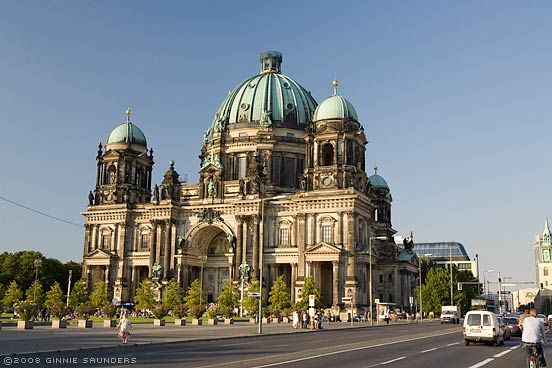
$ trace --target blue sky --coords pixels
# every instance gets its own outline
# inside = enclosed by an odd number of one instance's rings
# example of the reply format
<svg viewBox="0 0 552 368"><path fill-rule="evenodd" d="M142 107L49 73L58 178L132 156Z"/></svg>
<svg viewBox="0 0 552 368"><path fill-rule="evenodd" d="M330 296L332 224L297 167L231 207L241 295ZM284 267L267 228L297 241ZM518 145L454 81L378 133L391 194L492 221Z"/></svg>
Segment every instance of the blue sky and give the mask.
<svg viewBox="0 0 552 368"><path fill-rule="evenodd" d="M196 182L202 133L210 124L225 95L241 81L259 72L259 53L270 49L283 52L282 71L309 90L319 103L331 94L334 74L340 82L339 92L354 105L368 137L367 168L376 164L393 192L393 226L401 236L413 230L416 242L456 240L463 243L472 257L479 253L480 270L493 269L518 281L534 281L533 239L542 229L545 217L551 215L549 138L551 134L552 50L550 46L552 4L547 1L279 1L273 4L254 1L93 1L2 1L0 7L0 147L2 176L0 196L76 224L83 224L88 191L94 188L97 145L104 144L111 129L125 120L124 111L131 105L133 122L142 129L155 156L154 179L158 184L172 159L178 172ZM83 228L42 216L0 200L0 251L37 250L60 260L82 260Z"/></svg>

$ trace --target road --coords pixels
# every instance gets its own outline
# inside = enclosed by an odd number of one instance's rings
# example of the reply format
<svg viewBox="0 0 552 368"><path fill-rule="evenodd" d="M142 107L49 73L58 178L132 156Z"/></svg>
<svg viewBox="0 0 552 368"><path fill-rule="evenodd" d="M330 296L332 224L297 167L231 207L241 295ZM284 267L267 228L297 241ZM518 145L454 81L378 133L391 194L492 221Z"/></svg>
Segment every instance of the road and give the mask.
<svg viewBox="0 0 552 368"><path fill-rule="evenodd" d="M173 338L170 342L158 343L119 345L114 344L101 347L78 350L63 350L59 352L19 354L1 357L11 359L11 367L139 367L250 368L273 367L299 368L320 367L366 368L373 367L447 367L494 368L523 367L523 353L519 347L519 337L514 337L501 347L479 344L464 346L460 325L441 325L437 323L420 324L330 329L315 331L298 330L292 333L277 333L254 336L217 338L214 333L199 340L179 341ZM21 364L26 361L31 364Z"/></svg>

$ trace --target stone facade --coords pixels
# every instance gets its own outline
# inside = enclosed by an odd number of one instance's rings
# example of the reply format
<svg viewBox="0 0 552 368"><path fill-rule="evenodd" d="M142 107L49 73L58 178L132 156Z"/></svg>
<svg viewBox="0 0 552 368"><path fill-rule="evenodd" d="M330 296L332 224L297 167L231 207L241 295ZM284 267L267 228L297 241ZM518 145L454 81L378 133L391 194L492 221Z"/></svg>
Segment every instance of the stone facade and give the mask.
<svg viewBox="0 0 552 368"><path fill-rule="evenodd" d="M281 274L290 288L293 302L297 299L306 276L312 276L320 290L323 303L337 312L345 310L342 297L352 297L355 311L360 313L369 305L370 261L372 265L373 297L407 308L410 296L415 296L418 268L414 253L394 243L393 237L396 232L391 225L391 195L386 183L377 173L369 177L365 171L365 149L367 138L355 112L333 114L321 111L335 111L324 101L317 107L315 100L294 103L270 94L268 89L251 96L240 92L241 88L278 82L283 94L292 92L304 99L307 92L294 90L298 84L280 73L281 55L269 54L260 59L263 66L269 58L271 67L241 84L227 98L217 113L211 128L205 132L200 157L199 183L182 183L172 161L161 183L152 189L153 150L148 148L144 139L134 138L142 132L127 119L128 136L111 135L105 147L101 144L96 157L98 164L96 184L87 209L83 214L86 218L83 272L91 288L96 281L107 280L113 296L123 302L132 302L138 283L145 278L155 279L161 297L170 278L177 278L184 288L200 276L208 301L215 301L226 279L239 280L239 265L246 261L251 267L250 275L259 276L262 261L265 293ZM259 100L272 101L272 109L258 115L245 113L254 109ZM334 101L349 103L338 95L335 81ZM388 241L373 239L384 236Z"/></svg>

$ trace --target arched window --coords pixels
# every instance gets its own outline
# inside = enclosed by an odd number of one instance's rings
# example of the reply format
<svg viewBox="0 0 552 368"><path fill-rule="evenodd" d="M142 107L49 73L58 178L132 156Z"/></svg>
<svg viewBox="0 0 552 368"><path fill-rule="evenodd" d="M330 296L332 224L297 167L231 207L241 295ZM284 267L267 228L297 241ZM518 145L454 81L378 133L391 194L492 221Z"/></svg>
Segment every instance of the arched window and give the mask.
<svg viewBox="0 0 552 368"><path fill-rule="evenodd" d="M116 179L116 167L113 165L111 165L108 170L108 184L114 184Z"/></svg>
<svg viewBox="0 0 552 368"><path fill-rule="evenodd" d="M334 150L332 145L328 143L322 146L322 149L321 166L326 166L333 165L334 159Z"/></svg>
<svg viewBox="0 0 552 368"><path fill-rule="evenodd" d="M543 270L543 274L544 276L548 276L548 267L544 267Z"/></svg>
<svg viewBox="0 0 552 368"><path fill-rule="evenodd" d="M218 235L212 240L208 250L208 255L217 256L221 256L228 252L228 241L227 237L225 233L221 233Z"/></svg>

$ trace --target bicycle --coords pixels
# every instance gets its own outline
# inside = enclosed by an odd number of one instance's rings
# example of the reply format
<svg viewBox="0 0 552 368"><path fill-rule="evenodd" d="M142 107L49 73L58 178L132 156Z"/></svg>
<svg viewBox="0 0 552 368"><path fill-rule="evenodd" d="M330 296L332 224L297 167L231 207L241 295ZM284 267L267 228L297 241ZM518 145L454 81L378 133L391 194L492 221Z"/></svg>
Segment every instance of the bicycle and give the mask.
<svg viewBox="0 0 552 368"><path fill-rule="evenodd" d="M537 348L537 344L533 343L523 343L522 348L526 351L527 355L527 358L526 363L527 368L539 368L540 366L539 357Z"/></svg>

